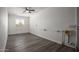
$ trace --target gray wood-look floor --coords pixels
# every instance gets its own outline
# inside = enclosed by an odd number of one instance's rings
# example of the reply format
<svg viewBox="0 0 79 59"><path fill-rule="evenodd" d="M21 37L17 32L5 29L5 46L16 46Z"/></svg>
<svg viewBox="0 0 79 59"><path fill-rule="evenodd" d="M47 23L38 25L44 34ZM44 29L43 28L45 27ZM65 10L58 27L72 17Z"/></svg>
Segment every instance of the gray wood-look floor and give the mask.
<svg viewBox="0 0 79 59"><path fill-rule="evenodd" d="M39 37L29 33L27 34L19 34L13 35L9 35L6 47L6 50L4 51L9 52L74 52L75 50L75 49L65 46L61 46L61 45L46 39L42 38Z"/></svg>

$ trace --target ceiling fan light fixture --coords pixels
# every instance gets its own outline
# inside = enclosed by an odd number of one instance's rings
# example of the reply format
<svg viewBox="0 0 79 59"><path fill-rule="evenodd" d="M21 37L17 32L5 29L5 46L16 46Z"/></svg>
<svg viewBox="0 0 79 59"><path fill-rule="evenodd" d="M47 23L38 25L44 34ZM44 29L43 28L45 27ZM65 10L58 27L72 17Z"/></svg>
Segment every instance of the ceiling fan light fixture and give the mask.
<svg viewBox="0 0 79 59"><path fill-rule="evenodd" d="M26 7L24 12L29 13L31 13L35 11L35 10L30 7Z"/></svg>
<svg viewBox="0 0 79 59"><path fill-rule="evenodd" d="M27 14L28 13L30 12L26 10Z"/></svg>

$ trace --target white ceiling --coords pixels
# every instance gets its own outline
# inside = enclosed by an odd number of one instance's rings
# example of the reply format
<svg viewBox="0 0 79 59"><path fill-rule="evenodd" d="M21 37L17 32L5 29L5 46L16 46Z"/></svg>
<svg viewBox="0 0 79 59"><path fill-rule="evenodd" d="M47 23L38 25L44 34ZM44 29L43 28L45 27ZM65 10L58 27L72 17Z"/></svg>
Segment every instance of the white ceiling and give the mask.
<svg viewBox="0 0 79 59"><path fill-rule="evenodd" d="M13 14L21 16L25 16L28 17L29 15L29 13L23 13L23 12L25 9L25 7L8 7L8 12L9 14ZM36 11L30 14L36 13L46 8L47 7L31 7Z"/></svg>

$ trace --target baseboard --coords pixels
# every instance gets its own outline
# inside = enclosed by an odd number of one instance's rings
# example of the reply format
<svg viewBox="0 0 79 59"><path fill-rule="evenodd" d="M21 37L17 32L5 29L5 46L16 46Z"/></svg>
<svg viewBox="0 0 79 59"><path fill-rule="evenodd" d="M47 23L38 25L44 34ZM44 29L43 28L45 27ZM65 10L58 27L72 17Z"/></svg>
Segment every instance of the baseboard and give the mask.
<svg viewBox="0 0 79 59"><path fill-rule="evenodd" d="M31 32L26 32L28 33L20 33L12 34L8 34L8 36L15 35L16 35L20 34L18 35L23 34L29 34Z"/></svg>

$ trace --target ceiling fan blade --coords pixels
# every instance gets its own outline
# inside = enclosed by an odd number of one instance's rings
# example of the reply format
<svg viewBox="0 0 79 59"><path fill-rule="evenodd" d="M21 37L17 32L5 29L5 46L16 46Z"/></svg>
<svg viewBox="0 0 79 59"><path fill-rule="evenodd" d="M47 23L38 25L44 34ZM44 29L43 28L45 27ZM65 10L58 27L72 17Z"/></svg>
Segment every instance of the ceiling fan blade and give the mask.
<svg viewBox="0 0 79 59"><path fill-rule="evenodd" d="M30 10L26 7L25 11L26 10L28 10L28 11Z"/></svg>
<svg viewBox="0 0 79 59"><path fill-rule="evenodd" d="M36 11L34 10L28 10L31 11Z"/></svg>
<svg viewBox="0 0 79 59"><path fill-rule="evenodd" d="M25 10L22 12L25 13L27 11Z"/></svg>
<svg viewBox="0 0 79 59"><path fill-rule="evenodd" d="M32 13L30 10L29 13Z"/></svg>
<svg viewBox="0 0 79 59"><path fill-rule="evenodd" d="M27 7L23 8L26 9L22 12L25 13L27 11L29 11Z"/></svg>

